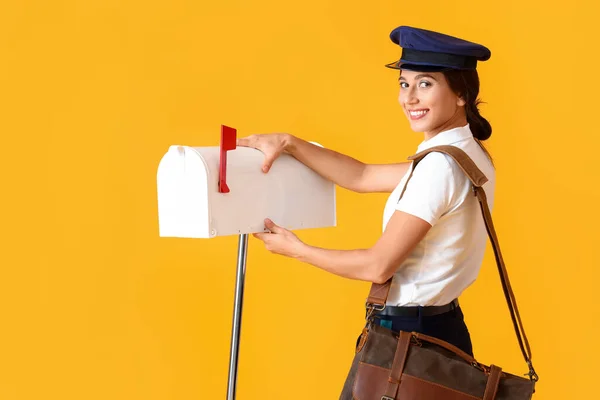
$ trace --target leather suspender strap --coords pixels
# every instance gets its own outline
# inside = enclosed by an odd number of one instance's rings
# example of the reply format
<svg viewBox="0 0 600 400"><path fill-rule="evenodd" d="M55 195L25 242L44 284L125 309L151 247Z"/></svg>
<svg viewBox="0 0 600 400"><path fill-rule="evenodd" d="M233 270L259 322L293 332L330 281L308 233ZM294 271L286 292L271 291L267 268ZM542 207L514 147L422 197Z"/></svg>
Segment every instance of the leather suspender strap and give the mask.
<svg viewBox="0 0 600 400"><path fill-rule="evenodd" d="M521 351L529 369L529 376L532 381L537 381L538 377L531 362L531 350L529 344L518 309L515 296L511 286L506 268L500 250L499 242L495 231L485 192L482 186L487 182L487 178L465 152L458 147L446 145L429 148L408 158L413 161L412 169L399 198L401 199L417 165L426 155L432 152L441 152L453 158L471 181L474 193L479 201L486 227L494 252L502 286ZM391 285L392 278L383 284L373 284L367 302L367 308L384 308Z"/></svg>

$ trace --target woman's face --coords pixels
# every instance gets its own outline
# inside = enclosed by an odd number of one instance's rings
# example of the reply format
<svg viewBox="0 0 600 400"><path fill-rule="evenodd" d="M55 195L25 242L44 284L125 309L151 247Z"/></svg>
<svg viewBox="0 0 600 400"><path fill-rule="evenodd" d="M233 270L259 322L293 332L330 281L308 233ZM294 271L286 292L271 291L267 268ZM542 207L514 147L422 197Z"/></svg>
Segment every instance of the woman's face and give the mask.
<svg viewBox="0 0 600 400"><path fill-rule="evenodd" d="M399 101L410 123L412 129L417 132L424 132L428 139L441 131L466 124L466 117L464 109L465 101L451 90L443 73L439 72L422 72L402 70L400 78L400 88Z"/></svg>

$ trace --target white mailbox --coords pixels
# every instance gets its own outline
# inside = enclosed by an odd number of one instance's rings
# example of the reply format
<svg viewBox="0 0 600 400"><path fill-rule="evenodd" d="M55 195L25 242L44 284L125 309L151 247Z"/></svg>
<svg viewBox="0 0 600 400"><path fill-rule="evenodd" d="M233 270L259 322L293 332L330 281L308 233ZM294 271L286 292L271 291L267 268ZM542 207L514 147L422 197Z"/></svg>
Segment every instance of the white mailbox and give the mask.
<svg viewBox="0 0 600 400"><path fill-rule="evenodd" d="M262 151L246 147L238 147L228 152L225 160L227 193L220 192L219 187L222 147L196 147L173 145L168 150L159 163L157 174L159 231L160 237L210 238L218 236L235 235L265 231L264 219L269 218L279 225L290 230L336 226L335 185L323 178L290 155L284 154L277 158L267 173L262 172L261 168L264 158Z"/></svg>
<svg viewBox="0 0 600 400"><path fill-rule="evenodd" d="M157 174L159 237L210 238L218 236L239 235L237 272L236 276L227 399L234 400L236 395L237 370L248 239L248 233L265 232L264 219L269 218L279 225L290 230L336 226L335 185L326 180L291 156L284 154L275 160L268 173L261 172L264 156L261 151L246 147L236 147L236 130L222 125L220 146L209 147L171 146L159 163Z"/></svg>

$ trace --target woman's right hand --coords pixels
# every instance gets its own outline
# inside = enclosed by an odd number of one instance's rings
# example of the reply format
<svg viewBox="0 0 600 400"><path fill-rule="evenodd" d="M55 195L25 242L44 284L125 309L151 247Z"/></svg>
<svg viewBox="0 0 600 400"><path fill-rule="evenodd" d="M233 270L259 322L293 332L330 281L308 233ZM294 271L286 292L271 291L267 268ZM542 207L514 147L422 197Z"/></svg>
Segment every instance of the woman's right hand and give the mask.
<svg viewBox="0 0 600 400"><path fill-rule="evenodd" d="M237 139L236 143L238 146L255 148L261 151L265 156L262 168L262 172L268 172L276 158L280 156L286 149L286 148L290 143L292 136L284 133L276 133L272 134L256 134Z"/></svg>

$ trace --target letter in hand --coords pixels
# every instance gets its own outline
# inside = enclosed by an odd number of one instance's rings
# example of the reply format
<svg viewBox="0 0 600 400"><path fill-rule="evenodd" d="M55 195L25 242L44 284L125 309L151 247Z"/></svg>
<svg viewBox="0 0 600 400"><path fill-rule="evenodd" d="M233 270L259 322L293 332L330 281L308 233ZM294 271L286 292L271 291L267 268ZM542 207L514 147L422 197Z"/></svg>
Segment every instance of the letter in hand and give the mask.
<svg viewBox="0 0 600 400"><path fill-rule="evenodd" d="M238 146L255 148L261 151L265 156L265 158L262 167L262 172L268 172L276 158L285 150L285 135L281 134L255 134L242 138L238 138L236 143Z"/></svg>

